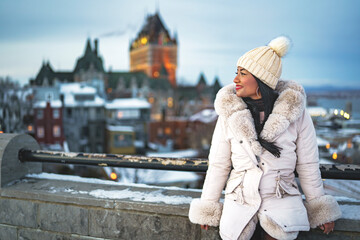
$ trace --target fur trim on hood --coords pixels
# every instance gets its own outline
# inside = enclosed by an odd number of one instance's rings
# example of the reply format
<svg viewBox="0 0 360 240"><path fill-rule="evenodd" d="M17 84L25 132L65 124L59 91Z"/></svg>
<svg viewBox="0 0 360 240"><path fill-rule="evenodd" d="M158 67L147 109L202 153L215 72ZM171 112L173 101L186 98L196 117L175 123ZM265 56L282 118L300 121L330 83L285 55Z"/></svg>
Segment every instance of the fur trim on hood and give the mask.
<svg viewBox="0 0 360 240"><path fill-rule="evenodd" d="M286 130L290 124L296 121L304 111L306 98L303 87L292 81L279 81L275 90L279 93L279 98L275 101L272 113L269 116L260 135L264 139L271 142ZM240 141L244 138L248 141L255 155L260 155L264 150L258 141L253 119L251 114L242 98L236 96L235 87L234 83L224 87L218 92L214 103L215 111L226 119L228 124L236 138Z"/></svg>

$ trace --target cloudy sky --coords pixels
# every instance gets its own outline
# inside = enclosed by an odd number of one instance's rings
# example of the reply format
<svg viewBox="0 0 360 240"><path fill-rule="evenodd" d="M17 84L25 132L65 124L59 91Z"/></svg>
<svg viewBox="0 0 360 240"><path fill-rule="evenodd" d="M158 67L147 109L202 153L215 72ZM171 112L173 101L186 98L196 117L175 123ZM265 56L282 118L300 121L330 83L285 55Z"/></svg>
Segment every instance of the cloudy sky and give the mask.
<svg viewBox="0 0 360 240"><path fill-rule="evenodd" d="M177 74L178 82L187 83L196 83L202 71L209 85L213 83L215 76L218 76L222 84L231 83L234 76L236 60L248 50L266 44L272 39L280 35L285 35L292 39L291 49L283 60L283 73L282 78L295 80L305 85L313 85L356 86L360 89L360 75L357 70L360 66L360 1L341 0L303 0L299 1L259 0L250 1L230 0L225 1L201 0L165 0L135 0L131 1L119 0L64 0L60 1L32 0L0 0L0 77L9 76L23 84L38 73L43 61L49 60L55 71L72 71L78 58L83 54L87 38L99 38L99 51L103 58L106 69L126 71L129 69L129 41L134 38L144 23L146 14L152 14L158 9L165 24L172 36L176 31L178 38L178 69Z"/></svg>

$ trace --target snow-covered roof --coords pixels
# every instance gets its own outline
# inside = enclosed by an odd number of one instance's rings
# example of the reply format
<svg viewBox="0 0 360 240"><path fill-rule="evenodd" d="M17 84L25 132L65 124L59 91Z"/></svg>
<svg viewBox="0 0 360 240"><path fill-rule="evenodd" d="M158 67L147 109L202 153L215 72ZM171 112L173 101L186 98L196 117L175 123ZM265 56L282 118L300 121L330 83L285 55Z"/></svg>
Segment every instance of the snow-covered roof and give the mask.
<svg viewBox="0 0 360 240"><path fill-rule="evenodd" d="M119 126L107 125L106 128L107 130L112 131L128 132L134 132L134 128L131 126Z"/></svg>
<svg viewBox="0 0 360 240"><path fill-rule="evenodd" d="M199 121L205 123L210 123L216 121L218 116L215 111L214 109L205 109L193 115L188 119L191 121Z"/></svg>
<svg viewBox="0 0 360 240"><path fill-rule="evenodd" d="M107 103L106 102L105 108L108 109L136 109L147 108L151 108L151 104L146 101L145 99L141 98L125 98L121 99L114 99L114 100Z"/></svg>
<svg viewBox="0 0 360 240"><path fill-rule="evenodd" d="M54 100L50 101L50 104L51 108L61 108L62 106L62 102L59 100ZM46 108L47 101L37 101L35 102L33 107L36 108Z"/></svg>
<svg viewBox="0 0 360 240"><path fill-rule="evenodd" d="M94 87L88 86L84 84L80 83L62 83L64 84L60 84L60 92L63 94L96 94L96 90Z"/></svg>
<svg viewBox="0 0 360 240"><path fill-rule="evenodd" d="M64 106L67 107L81 107L79 106L86 107L100 107L104 106L105 102L106 101L102 98L98 96L96 96L95 95L94 100L86 100L78 101L75 99L75 95L71 94L65 94L64 97Z"/></svg>
<svg viewBox="0 0 360 240"><path fill-rule="evenodd" d="M100 107L104 106L105 102L105 100L97 95L96 90L96 88L87 85L82 83L64 83L59 85L60 93L64 95L64 106L67 107ZM94 99L92 100L86 100L88 99L80 100L76 100L75 96L79 96L79 95L83 96L84 95L89 95L94 97Z"/></svg>

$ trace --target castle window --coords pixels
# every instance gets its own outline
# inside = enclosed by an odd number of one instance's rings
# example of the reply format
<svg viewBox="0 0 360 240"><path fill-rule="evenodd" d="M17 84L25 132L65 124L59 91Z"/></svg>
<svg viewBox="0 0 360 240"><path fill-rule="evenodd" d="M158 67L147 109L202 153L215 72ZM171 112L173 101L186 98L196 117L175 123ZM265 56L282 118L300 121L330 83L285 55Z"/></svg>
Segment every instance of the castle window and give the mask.
<svg viewBox="0 0 360 240"><path fill-rule="evenodd" d="M60 117L60 113L59 109L54 109L53 112L53 118L55 119L59 119Z"/></svg>
<svg viewBox="0 0 360 240"><path fill-rule="evenodd" d="M166 127L165 130L165 134L167 135L171 135L172 131L170 127Z"/></svg>
<svg viewBox="0 0 360 240"><path fill-rule="evenodd" d="M37 128L37 137L40 138L44 138L44 127L40 126Z"/></svg>
<svg viewBox="0 0 360 240"><path fill-rule="evenodd" d="M38 109L37 112L37 119L43 119L44 115L44 114L43 110Z"/></svg>
<svg viewBox="0 0 360 240"><path fill-rule="evenodd" d="M61 130L60 126L56 125L54 125L53 128L53 136L56 137L60 137L61 135Z"/></svg>

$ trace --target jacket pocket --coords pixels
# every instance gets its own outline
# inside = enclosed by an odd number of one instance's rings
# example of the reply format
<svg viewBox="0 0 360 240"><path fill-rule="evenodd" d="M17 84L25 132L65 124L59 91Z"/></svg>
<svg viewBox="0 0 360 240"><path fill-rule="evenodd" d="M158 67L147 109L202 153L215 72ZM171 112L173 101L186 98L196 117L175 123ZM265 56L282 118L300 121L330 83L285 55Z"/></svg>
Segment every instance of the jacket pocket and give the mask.
<svg viewBox="0 0 360 240"><path fill-rule="evenodd" d="M294 182L293 180L287 181L286 182L284 177L283 179L279 172L276 178L276 196L277 198L281 198L285 195L287 194L293 196L297 195L301 195L300 191L299 191L297 186Z"/></svg>
<svg viewBox="0 0 360 240"><path fill-rule="evenodd" d="M233 200L239 202L240 204L244 204L243 187L243 182L246 171L238 172L233 170L230 175L226 185L225 192L225 198Z"/></svg>

